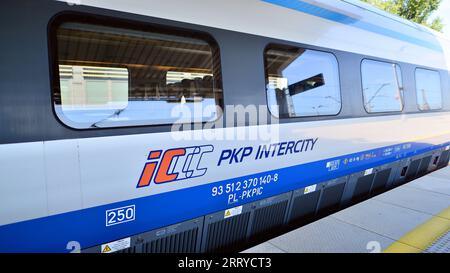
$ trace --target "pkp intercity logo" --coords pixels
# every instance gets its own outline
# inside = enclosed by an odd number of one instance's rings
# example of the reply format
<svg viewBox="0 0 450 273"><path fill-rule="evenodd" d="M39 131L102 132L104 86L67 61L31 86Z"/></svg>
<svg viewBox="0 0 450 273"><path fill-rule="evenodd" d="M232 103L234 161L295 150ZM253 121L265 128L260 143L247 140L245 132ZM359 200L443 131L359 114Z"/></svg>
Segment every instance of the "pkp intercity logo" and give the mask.
<svg viewBox="0 0 450 273"><path fill-rule="evenodd" d="M211 145L205 145L201 146L196 146L171 149L165 151L159 150L151 151L148 157L148 161L145 165L136 188L148 187L152 182L159 184L183 180L202 176L206 174L207 168L201 166L201 162L205 154L213 152L215 148Z"/></svg>

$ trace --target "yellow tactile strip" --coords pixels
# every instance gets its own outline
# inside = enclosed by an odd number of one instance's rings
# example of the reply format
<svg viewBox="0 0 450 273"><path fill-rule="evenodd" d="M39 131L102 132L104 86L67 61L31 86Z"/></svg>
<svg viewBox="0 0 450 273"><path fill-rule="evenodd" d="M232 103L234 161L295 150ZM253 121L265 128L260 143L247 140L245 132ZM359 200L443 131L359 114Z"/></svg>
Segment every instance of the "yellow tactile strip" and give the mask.
<svg viewBox="0 0 450 273"><path fill-rule="evenodd" d="M412 230L384 250L385 253L419 253L425 250L434 242L441 236L446 233L450 230L450 207L449 207L431 218L431 219Z"/></svg>

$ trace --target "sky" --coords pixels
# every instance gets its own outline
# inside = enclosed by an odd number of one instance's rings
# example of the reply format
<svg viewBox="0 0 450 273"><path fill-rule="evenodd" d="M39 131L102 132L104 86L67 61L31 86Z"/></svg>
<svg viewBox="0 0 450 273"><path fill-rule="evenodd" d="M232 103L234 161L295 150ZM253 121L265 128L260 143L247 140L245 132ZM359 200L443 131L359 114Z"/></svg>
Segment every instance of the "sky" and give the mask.
<svg viewBox="0 0 450 273"><path fill-rule="evenodd" d="M443 0L440 7L438 11L437 11L432 15L439 16L443 19L444 26L445 24L443 31L446 36L450 38L450 0Z"/></svg>

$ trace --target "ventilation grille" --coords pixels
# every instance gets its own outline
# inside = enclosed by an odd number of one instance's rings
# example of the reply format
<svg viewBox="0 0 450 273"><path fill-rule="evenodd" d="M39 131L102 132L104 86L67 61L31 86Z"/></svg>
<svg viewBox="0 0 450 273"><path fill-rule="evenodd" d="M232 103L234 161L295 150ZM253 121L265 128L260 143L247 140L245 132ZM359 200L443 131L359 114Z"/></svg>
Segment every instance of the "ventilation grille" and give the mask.
<svg viewBox="0 0 450 273"><path fill-rule="evenodd" d="M320 195L320 191L317 191L310 193L296 197L293 202L292 209L289 221L291 223L301 224L306 223L314 219L315 214L317 205Z"/></svg>
<svg viewBox="0 0 450 273"><path fill-rule="evenodd" d="M369 194L372 184L375 174L371 174L369 175L363 176L358 179L352 198L352 202L356 203L368 198Z"/></svg>
<svg viewBox="0 0 450 273"><path fill-rule="evenodd" d="M174 234L170 236L165 237L154 240L147 243L143 244L142 248L142 252L147 253L192 253L196 252L196 248L198 235L198 228L194 228L186 231Z"/></svg>
<svg viewBox="0 0 450 273"><path fill-rule="evenodd" d="M417 159L413 161L412 161L409 166L406 175L406 180L408 181L412 180L416 178L416 176L421 160L422 159Z"/></svg>
<svg viewBox="0 0 450 273"><path fill-rule="evenodd" d="M269 206L258 208L260 209L255 210L254 215L254 219L251 233L250 237L258 237L264 234L269 234L276 229L284 224L285 215L287 210L288 200L286 200Z"/></svg>
<svg viewBox="0 0 450 273"><path fill-rule="evenodd" d="M421 176L425 175L428 171L428 168L430 164L432 156L428 156L424 158L423 158L420 164L417 174L417 176Z"/></svg>
<svg viewBox="0 0 450 273"><path fill-rule="evenodd" d="M391 173L391 169L390 168L377 172L377 173L374 180L372 188L372 194L375 195L382 193L386 187L386 185L389 179Z"/></svg>
<svg viewBox="0 0 450 273"><path fill-rule="evenodd" d="M342 183L328 187L326 187L323 191L322 197L321 197L319 205L319 215L322 216L332 213L339 209L340 203L344 189L345 185L345 183Z"/></svg>
<svg viewBox="0 0 450 273"><path fill-rule="evenodd" d="M450 154L450 150L449 150L442 152L439 163L438 164L438 168L442 168L447 166L449 162Z"/></svg>
<svg viewBox="0 0 450 273"><path fill-rule="evenodd" d="M206 242L206 252L230 252L238 248L239 243L243 243L245 241L250 214L250 212L247 212L240 215L225 219L212 223L208 225L208 232Z"/></svg>

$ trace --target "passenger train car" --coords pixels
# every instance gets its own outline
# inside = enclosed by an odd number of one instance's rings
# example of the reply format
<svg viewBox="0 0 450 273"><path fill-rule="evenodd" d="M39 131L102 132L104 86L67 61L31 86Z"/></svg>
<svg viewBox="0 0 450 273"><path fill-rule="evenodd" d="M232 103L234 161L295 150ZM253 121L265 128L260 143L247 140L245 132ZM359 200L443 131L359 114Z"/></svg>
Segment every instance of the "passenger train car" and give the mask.
<svg viewBox="0 0 450 273"><path fill-rule="evenodd" d="M450 41L432 30L381 11L354 0L248 0L244 1L170 0L81 0L63 1L7 0L1 2L0 19L0 252L226 252L239 250L274 235L308 223L448 165L450 148Z"/></svg>

